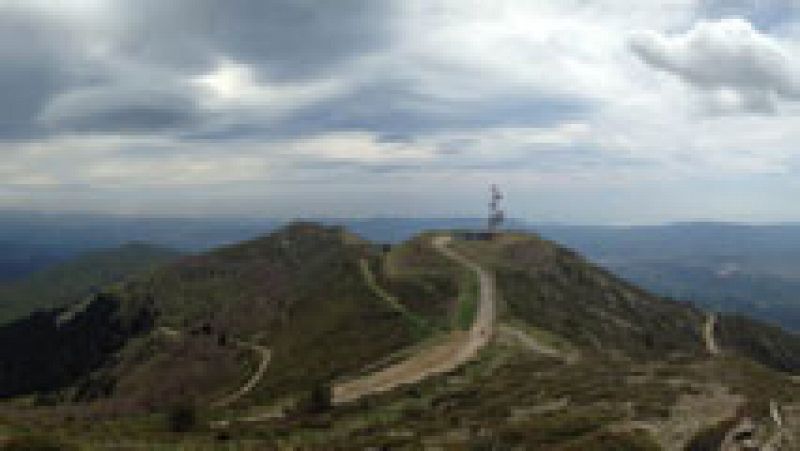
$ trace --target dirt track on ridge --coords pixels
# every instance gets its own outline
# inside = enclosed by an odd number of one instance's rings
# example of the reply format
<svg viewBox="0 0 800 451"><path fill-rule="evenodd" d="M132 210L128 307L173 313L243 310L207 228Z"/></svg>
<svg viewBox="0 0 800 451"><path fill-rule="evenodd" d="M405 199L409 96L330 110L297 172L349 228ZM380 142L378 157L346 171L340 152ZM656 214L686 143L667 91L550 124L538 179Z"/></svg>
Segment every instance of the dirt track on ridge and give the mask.
<svg viewBox="0 0 800 451"><path fill-rule="evenodd" d="M259 365L257 369L244 385L234 392L212 403L212 407L225 407L235 402L254 389L263 377L266 371L271 358L271 351L266 347L252 343L242 342L238 345L249 348L259 356Z"/></svg>
<svg viewBox="0 0 800 451"><path fill-rule="evenodd" d="M703 333L704 339L708 353L712 356L718 355L720 351L714 333L717 320L716 314L710 313L707 317L706 321L704 325L704 329Z"/></svg>
<svg viewBox="0 0 800 451"><path fill-rule="evenodd" d="M475 272L479 276L480 296L475 321L469 331L452 331L444 341L425 348L409 358L373 373L361 377L336 384L333 388L333 401L337 404L349 402L368 394L387 391L402 385L418 382L432 375L448 372L465 363L477 355L479 350L488 343L494 331L495 307L494 277L479 265L449 248L450 236L438 236L433 239L433 246L438 252Z"/></svg>

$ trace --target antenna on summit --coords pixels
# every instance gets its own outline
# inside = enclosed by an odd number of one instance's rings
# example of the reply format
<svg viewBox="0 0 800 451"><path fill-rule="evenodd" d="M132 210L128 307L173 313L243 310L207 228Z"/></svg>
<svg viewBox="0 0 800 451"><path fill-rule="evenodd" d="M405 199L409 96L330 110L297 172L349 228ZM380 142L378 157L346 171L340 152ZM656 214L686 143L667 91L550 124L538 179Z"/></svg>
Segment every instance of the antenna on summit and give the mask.
<svg viewBox="0 0 800 451"><path fill-rule="evenodd" d="M503 211L499 208L499 203L503 198L503 196L496 184L492 184L490 188L491 199L489 203L488 232L492 235L502 223L505 217Z"/></svg>

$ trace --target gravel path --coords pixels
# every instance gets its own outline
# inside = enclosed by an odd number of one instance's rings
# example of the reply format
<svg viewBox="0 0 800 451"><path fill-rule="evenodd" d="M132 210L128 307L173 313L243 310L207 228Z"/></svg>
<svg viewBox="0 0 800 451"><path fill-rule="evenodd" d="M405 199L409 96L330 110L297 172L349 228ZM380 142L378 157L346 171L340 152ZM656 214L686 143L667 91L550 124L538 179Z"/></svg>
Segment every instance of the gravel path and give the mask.
<svg viewBox="0 0 800 451"><path fill-rule="evenodd" d="M704 327L704 339L708 353L713 356L718 355L720 352L715 336L715 328L717 320L716 314L710 313L707 317Z"/></svg>
<svg viewBox="0 0 800 451"><path fill-rule="evenodd" d="M493 276L476 263L464 257L447 246L453 238L449 236L439 236L434 238L432 244L438 252L475 272L479 276L480 290L479 304L475 322L469 331L452 331L444 341L423 349L412 357L371 374L336 384L333 388L333 401L337 404L349 402L372 393L387 391L402 385L418 382L430 376L451 371L476 356L479 350L488 343L493 332L495 313L495 297Z"/></svg>
<svg viewBox="0 0 800 451"><path fill-rule="evenodd" d="M256 371L247 382L236 391L212 403L212 407L225 407L235 402L254 389L263 377L267 369L271 356L271 351L266 347L252 343L245 342L241 342L239 346L248 347L259 356L259 365Z"/></svg>

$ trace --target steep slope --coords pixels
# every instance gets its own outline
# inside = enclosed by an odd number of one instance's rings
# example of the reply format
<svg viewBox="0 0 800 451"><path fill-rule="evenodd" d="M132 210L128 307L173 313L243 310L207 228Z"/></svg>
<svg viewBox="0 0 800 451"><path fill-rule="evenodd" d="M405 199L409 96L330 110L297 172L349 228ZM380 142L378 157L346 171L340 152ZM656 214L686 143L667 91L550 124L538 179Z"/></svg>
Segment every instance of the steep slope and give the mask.
<svg viewBox="0 0 800 451"><path fill-rule="evenodd" d="M800 332L800 307L797 302L797 294L800 290L800 283L794 275L760 273L757 264L765 266L773 262L751 262L743 257L722 256L713 258L694 257L670 260L654 258L648 261L636 260L622 263L605 261L608 268L628 280L653 292L680 299L690 300L699 307L723 312L737 313L778 325L784 328ZM782 267L775 268L775 272L782 271L788 272L800 262L800 256L786 256Z"/></svg>
<svg viewBox="0 0 800 451"><path fill-rule="evenodd" d="M697 354L703 352L702 329L704 314L691 306L662 299L624 282L602 269L589 263L577 254L531 234L508 233L488 242L463 243L461 249L465 254L474 256L495 271L499 290L505 302L507 315L520 319L532 326L547 330L570 341L578 346L598 351L609 350L638 358L662 358L670 353Z"/></svg>
<svg viewBox="0 0 800 451"><path fill-rule="evenodd" d="M788 333L778 327L764 324L752 319L739 315L719 315L715 331L718 343L721 348L743 355L777 370L792 373L800 373L800 335L795 333Z"/></svg>
<svg viewBox="0 0 800 451"><path fill-rule="evenodd" d="M60 311L38 312L24 319L0 327L0 398L8 397L37 392L41 393L58 390L77 382L91 370L106 364L110 355L121 348L132 337L151 329L153 322L152 312L147 309L140 309L120 316L117 300L101 294L69 322L59 322ZM106 391L107 387L96 386L93 390L100 392Z"/></svg>
<svg viewBox="0 0 800 451"><path fill-rule="evenodd" d="M566 226L550 225L537 228L547 237L580 251L616 274L654 293L691 301L702 308L742 314L778 325L791 330L800 331L800 306L797 302L797 294L800 289L800 228L795 224L756 225L729 223L707 223L699 222L649 226L614 227L610 226Z"/></svg>
<svg viewBox="0 0 800 451"><path fill-rule="evenodd" d="M462 251L477 258L495 271L499 290L502 294L508 315L569 340L573 344L599 352L620 353L633 359L660 359L684 355L705 355L707 351L703 334L707 314L687 302L680 302L656 296L616 277L607 271L590 263L578 254L532 234L507 233L492 241L462 244ZM715 331L719 345L723 351L732 352L780 371L800 373L800 336L773 326L739 316L720 315Z"/></svg>
<svg viewBox="0 0 800 451"><path fill-rule="evenodd" d="M24 317L37 310L45 311L65 307L97 292L102 288L136 274L154 269L178 258L179 254L173 250L141 243L130 243L117 248L89 252L81 256L40 271L12 283L0 284L0 324Z"/></svg>
<svg viewBox="0 0 800 451"><path fill-rule="evenodd" d="M597 350L608 350L638 359L667 357L671 353L691 355L706 355L706 348L703 333L707 314L689 303L656 296L621 279L572 251L531 233L505 233L490 241L456 240L454 248L491 269L496 276L503 317L524 322L531 326L563 338L580 347ZM800 371L800 365L793 359L800 355L800 339L797 335L757 321L735 316L721 315L716 331L723 347L774 368L786 371ZM458 270L424 243L431 235L425 234L393 249L386 260L386 272L395 276L416 279L442 277L442 281L458 280ZM405 301L410 305L420 300L414 298ZM738 335L732 331L741 329Z"/></svg>

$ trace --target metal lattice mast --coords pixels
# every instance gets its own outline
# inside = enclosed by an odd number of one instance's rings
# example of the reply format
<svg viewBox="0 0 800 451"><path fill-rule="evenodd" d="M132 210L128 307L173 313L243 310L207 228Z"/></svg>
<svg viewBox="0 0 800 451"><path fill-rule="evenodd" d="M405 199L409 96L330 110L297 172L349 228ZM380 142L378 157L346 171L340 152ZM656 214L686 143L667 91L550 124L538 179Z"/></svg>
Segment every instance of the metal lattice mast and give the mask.
<svg viewBox="0 0 800 451"><path fill-rule="evenodd" d="M499 206L499 202L504 198L497 185L492 184L490 188L491 199L489 203L488 231L491 233L496 231L496 229L500 226L504 219L504 213Z"/></svg>

